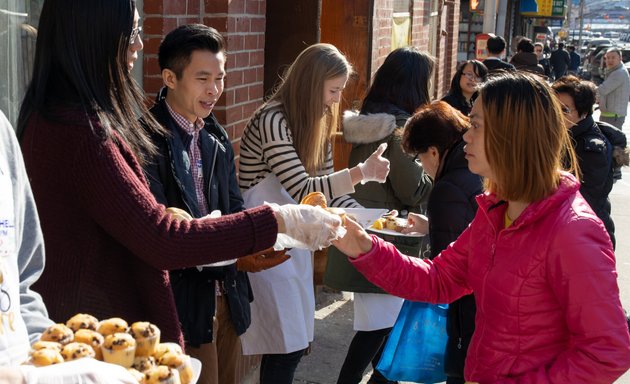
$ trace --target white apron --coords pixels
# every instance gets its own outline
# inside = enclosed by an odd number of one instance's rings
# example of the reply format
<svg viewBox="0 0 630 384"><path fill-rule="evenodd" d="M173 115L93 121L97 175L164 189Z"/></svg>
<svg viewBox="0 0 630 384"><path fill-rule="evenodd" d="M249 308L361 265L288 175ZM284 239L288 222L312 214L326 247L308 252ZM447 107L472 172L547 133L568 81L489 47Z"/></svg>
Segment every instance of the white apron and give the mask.
<svg viewBox="0 0 630 384"><path fill-rule="evenodd" d="M243 355L268 354L282 354L294 352L306 348L309 342L313 340L315 307L313 281L313 267L310 250L293 249L287 253L291 258L275 267L257 273L248 273L253 292L254 300L251 306L251 325L241 337ZM265 201L282 205L296 203L282 186L274 174L270 174L263 181L243 193L245 207L250 208L262 205Z"/></svg>

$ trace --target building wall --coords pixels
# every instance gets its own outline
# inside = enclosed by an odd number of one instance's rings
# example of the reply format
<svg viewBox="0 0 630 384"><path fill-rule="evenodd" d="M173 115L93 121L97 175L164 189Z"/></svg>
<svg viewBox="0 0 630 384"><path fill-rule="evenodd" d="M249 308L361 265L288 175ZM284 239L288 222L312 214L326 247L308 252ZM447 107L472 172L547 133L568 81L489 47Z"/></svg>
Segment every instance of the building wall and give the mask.
<svg viewBox="0 0 630 384"><path fill-rule="evenodd" d="M152 99L162 85L157 57L158 48L161 40L170 31L180 25L188 23L202 23L217 29L226 39L228 55L226 65L227 73L224 92L214 109L214 113L227 131L232 141L236 156L239 152L239 142L248 119L262 102L263 96L265 29L265 20L266 0L145 0L144 9L144 26L145 38L144 61L144 89Z"/></svg>

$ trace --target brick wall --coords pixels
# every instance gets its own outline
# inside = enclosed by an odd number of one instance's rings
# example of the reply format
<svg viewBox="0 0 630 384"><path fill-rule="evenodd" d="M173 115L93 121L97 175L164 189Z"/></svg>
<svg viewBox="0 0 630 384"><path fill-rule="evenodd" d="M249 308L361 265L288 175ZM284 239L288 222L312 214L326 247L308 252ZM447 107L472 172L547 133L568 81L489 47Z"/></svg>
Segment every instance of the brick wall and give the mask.
<svg viewBox="0 0 630 384"><path fill-rule="evenodd" d="M372 35L372 43L371 72L371 78L378 68L384 61L386 57L391 51L392 18L393 16L393 0L374 0L372 26L373 30Z"/></svg>
<svg viewBox="0 0 630 384"><path fill-rule="evenodd" d="M145 33L144 66L144 89L152 99L162 85L157 56L159 44L166 34L177 26L188 23L202 23L215 28L226 38L227 44L226 82L224 92L214 109L214 113L227 131L232 140L235 153L238 157L240 139L247 120L261 103L263 97L265 12L266 0L146 0L144 7L144 29Z"/></svg>

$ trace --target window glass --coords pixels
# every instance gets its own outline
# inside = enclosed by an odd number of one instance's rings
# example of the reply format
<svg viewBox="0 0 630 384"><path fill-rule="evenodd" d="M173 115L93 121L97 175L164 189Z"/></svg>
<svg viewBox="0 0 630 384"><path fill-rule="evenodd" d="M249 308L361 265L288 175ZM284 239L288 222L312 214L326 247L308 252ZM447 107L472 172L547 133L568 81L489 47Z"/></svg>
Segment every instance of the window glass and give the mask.
<svg viewBox="0 0 630 384"><path fill-rule="evenodd" d="M7 116L10 122L15 126L21 102L27 86L31 79L39 17L44 0L0 0L0 52L4 53L0 57L0 108Z"/></svg>

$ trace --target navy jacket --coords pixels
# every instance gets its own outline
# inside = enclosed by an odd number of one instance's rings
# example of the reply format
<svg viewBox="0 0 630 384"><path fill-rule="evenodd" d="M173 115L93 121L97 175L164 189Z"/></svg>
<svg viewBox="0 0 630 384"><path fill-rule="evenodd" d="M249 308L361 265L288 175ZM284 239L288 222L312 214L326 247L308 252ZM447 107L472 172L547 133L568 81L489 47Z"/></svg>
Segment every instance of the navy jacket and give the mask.
<svg viewBox="0 0 630 384"><path fill-rule="evenodd" d="M475 216L477 209L477 203L475 197L482 192L482 178L470 172L463 150L465 143L461 140L450 148L444 159L441 169L435 179L433 189L428 202L427 211L432 258L438 255L466 229ZM475 328L475 318L476 308L473 294L462 297L449 305L447 316L447 328L448 338L445 357L445 373L450 377L463 378L465 357Z"/></svg>
<svg viewBox="0 0 630 384"><path fill-rule="evenodd" d="M178 313L186 343L195 347L212 341L213 316L215 312L215 280L222 282L222 294L226 295L233 324L238 335L245 333L251 322L250 303L253 297L247 274L236 270L236 266L234 264L223 267L205 267L200 271L196 268L171 271L170 276ZM168 111L163 94L151 111L160 124L164 126L170 134L166 137L154 135L153 142L157 146L159 155L150 161L145 169L150 188L157 201L168 207L178 207L188 212L194 217L201 217L197 201L187 153L186 136L177 125ZM221 127L213 114L205 120L205 126L200 135L204 182L206 186L205 191L210 211L220 210L224 215L244 210L243 201L237 181L233 150L226 131Z"/></svg>

